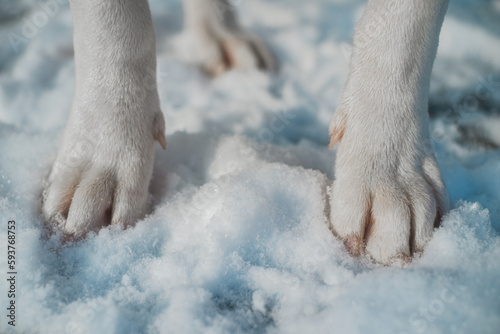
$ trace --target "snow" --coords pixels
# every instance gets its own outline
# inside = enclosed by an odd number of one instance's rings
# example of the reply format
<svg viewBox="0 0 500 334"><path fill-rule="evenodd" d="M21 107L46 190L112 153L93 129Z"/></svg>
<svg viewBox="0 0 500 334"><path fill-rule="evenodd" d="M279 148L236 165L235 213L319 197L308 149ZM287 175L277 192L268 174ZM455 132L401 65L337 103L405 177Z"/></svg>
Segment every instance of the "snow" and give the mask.
<svg viewBox="0 0 500 334"><path fill-rule="evenodd" d="M62 0L48 13L38 1L0 1L0 14L0 178L0 227L0 271L6 272L7 219L17 221L17 320L15 329L6 324L7 287L5 277L1 281L0 303L2 311L1 333L332 333L498 333L500 329L500 121L500 8L497 1L452 0L443 30L431 86L431 126L438 162L449 190L453 208L421 256L405 267L381 267L364 258L352 258L328 229L324 194L333 177L334 152L327 150L327 128L347 74L349 45L354 25L364 6L363 1L235 1L243 23L270 43L282 64L279 75L231 72L211 81L185 62L187 39L181 35L181 1L154 0L151 4L158 37L159 89L167 126L168 150L158 149L151 188L153 212L127 231L108 227L76 244L61 244L57 235L48 235L38 214L42 181L54 155L71 101L74 63L71 54L71 15ZM28 22L39 22L31 37L15 47L9 43L9 33L21 34ZM46 22L32 20L46 13Z"/></svg>

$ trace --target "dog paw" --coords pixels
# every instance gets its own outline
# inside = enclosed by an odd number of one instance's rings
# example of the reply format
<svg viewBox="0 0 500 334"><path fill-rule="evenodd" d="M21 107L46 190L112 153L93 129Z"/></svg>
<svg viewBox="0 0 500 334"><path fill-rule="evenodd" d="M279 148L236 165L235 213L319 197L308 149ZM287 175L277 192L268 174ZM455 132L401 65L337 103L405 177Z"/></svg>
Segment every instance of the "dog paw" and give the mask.
<svg viewBox="0 0 500 334"><path fill-rule="evenodd" d="M228 9L223 12L218 8L208 5L211 1L207 1L206 7L195 6L191 6L188 0L185 10L189 13L185 30L186 35L190 36L192 49L189 57L193 57L192 61L200 65L205 72L212 76L217 76L231 69L250 70L258 69L272 71L277 68L277 63L274 56L266 44L253 34L239 25L232 11Z"/></svg>
<svg viewBox="0 0 500 334"><path fill-rule="evenodd" d="M336 157L335 178L331 191L330 208L331 227L335 235L344 240L347 249L354 255L366 254L377 262L387 265L398 261L408 262L414 253L422 251L441 219L448 209L448 200L447 193L434 158L428 133L425 129L426 120L398 119L395 113L391 115L348 113L340 109L335 115L330 127L331 146L339 143Z"/></svg>
<svg viewBox="0 0 500 334"><path fill-rule="evenodd" d="M95 117L81 116L85 113L75 113L70 116L63 137L62 143L48 178L43 196L42 212L46 221L53 223L66 235L75 238L80 238L90 231L96 231L103 226L114 224L126 227L144 216L147 211L149 200L148 187L151 176L154 156L154 140L158 141L162 146L166 146L163 115L159 112L154 115L143 114L128 120L126 116L114 114L109 113L112 117L102 117L99 122L95 122Z"/></svg>

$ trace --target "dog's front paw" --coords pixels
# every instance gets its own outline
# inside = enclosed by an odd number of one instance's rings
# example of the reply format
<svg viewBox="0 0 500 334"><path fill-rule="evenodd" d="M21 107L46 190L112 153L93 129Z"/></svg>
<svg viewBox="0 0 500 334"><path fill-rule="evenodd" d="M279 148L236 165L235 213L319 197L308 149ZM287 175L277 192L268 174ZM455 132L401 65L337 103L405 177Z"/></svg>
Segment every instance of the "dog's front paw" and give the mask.
<svg viewBox="0 0 500 334"><path fill-rule="evenodd" d="M59 151L47 181L43 196L42 212L47 221L56 225L65 235L76 238L84 236L87 232L96 230L111 223L126 227L142 217L147 211L149 199L148 190L149 181L151 176L154 156L154 139L158 140L165 148L164 125L163 115L159 112L151 117L146 113L128 120L122 115L101 118L97 123L94 118L76 113L68 120Z"/></svg>
<svg viewBox="0 0 500 334"><path fill-rule="evenodd" d="M385 264L402 260L406 263L414 253L422 251L433 231L448 208L448 200L447 193L434 158L426 126L426 119L400 119L396 112L390 115L346 113L340 110L335 115L330 128L331 146L339 142L336 160L335 177L331 195L331 224L334 234L343 239L349 251L355 255L366 253L376 261Z"/></svg>

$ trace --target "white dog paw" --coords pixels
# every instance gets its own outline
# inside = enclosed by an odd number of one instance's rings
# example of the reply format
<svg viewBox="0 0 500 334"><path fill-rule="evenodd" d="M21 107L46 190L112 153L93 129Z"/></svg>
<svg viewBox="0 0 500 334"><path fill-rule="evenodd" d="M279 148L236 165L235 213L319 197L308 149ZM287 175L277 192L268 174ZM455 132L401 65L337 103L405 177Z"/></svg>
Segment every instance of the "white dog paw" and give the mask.
<svg viewBox="0 0 500 334"><path fill-rule="evenodd" d="M334 117L330 128L331 146L339 142L336 160L335 179L331 194L331 225L335 235L343 239L349 251L355 255L366 254L379 263L390 264L396 261L408 261L414 253L422 251L427 242L431 238L434 227L438 226L441 218L448 209L448 200L447 193L434 158L430 140L425 129L426 121L399 120L393 114L384 116L376 113L360 115L339 110Z"/></svg>
<svg viewBox="0 0 500 334"><path fill-rule="evenodd" d="M186 34L191 37L192 45L191 56L193 61L201 66L204 71L210 75L217 76L231 69L250 70L258 69L272 71L277 68L277 63L275 58L268 46L252 33L241 27L234 16L232 11L228 9L221 12L220 8L208 1L203 6L198 3L194 6L187 1L185 9L187 14Z"/></svg>
<svg viewBox="0 0 500 334"><path fill-rule="evenodd" d="M51 171L44 191L42 211L45 219L53 223L67 236L78 238L109 224L118 224L124 227L132 224L147 212L149 199L148 188L151 176L154 156L154 140L158 141L165 148L164 125L163 115L159 112L150 117L147 113L130 119L123 116L102 117L99 122L88 116L81 117L81 113L75 113L68 121L61 146Z"/></svg>

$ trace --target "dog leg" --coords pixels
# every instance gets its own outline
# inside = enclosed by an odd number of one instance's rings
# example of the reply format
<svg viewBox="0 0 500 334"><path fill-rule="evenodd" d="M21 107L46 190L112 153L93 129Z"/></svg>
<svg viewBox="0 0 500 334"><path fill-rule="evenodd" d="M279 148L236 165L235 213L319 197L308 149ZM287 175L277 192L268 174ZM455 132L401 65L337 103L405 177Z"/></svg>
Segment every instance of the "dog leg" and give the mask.
<svg viewBox="0 0 500 334"><path fill-rule="evenodd" d="M72 106L55 162L49 176L44 194L43 213L48 221L57 222L65 234L77 237L111 223L126 226L133 223L144 215L148 206L148 188L153 166L155 139L165 148L164 124L156 84L156 58L155 33L147 0L122 1L118 0L69 0L74 23L75 88Z"/></svg>
<svg viewBox="0 0 500 334"><path fill-rule="evenodd" d="M274 57L266 45L254 35L240 26L235 16L234 9L228 0L183 0L185 17L185 29L194 39L194 52L196 56L196 61L209 75L218 75L230 69L235 68L246 70L252 69L275 70L277 65Z"/></svg>
<svg viewBox="0 0 500 334"><path fill-rule="evenodd" d="M345 241L350 251L355 254L365 252L376 261L387 264L397 259L408 259L414 253L422 250L442 216L448 210L448 196L435 160L429 134L427 106L430 75L438 44L438 39L448 0L423 1L419 0L370 0L356 29L348 79L344 89L341 101L330 126L331 146L339 143L335 168L335 177L331 200L331 222L334 233Z"/></svg>

